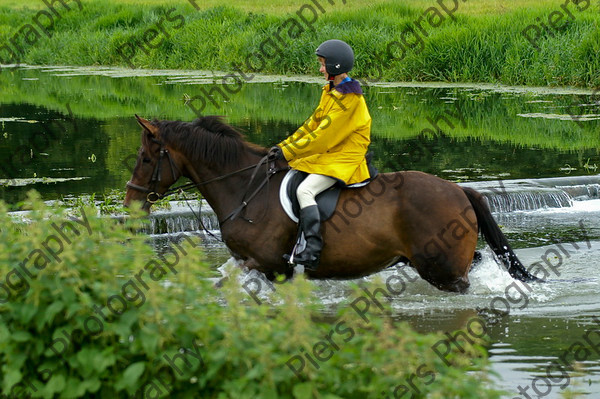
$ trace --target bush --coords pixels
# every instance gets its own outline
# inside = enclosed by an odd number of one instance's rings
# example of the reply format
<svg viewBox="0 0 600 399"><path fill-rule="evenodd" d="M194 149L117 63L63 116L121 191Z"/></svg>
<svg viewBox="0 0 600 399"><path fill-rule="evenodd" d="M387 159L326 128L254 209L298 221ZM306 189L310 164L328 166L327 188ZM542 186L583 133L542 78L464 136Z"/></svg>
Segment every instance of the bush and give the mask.
<svg viewBox="0 0 600 399"><path fill-rule="evenodd" d="M274 305L257 305L241 290L235 273L220 289L214 287L214 272L202 261L196 238L183 237L157 255L145 241L145 236L131 233L141 227L143 218L132 217L122 222L98 216L95 208L80 208L75 220L69 219L65 210L48 207L31 193L25 222L7 214L5 205L0 202L0 372L1 394L14 397L73 398L85 397L262 398L382 398L395 397L472 398L498 397L497 393L488 387L486 353L480 340L461 352L455 347L445 358L450 367L431 348L444 337L440 334L417 334L405 324L395 324L383 315L374 315L368 324L346 307L332 320L323 316L318 303L312 303L311 284L302 278L278 287L268 302ZM409 387L411 391L403 397L401 386ZM360 295L358 290L348 297L355 298Z"/></svg>

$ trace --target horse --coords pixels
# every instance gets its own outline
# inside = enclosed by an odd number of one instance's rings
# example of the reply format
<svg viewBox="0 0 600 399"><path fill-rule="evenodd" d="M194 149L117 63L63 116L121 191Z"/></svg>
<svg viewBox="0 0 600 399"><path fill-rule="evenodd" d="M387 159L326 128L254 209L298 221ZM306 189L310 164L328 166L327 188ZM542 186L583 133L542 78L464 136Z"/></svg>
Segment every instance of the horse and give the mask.
<svg viewBox="0 0 600 399"><path fill-rule="evenodd" d="M306 272L308 279L352 279L372 274L403 261L413 267L423 279L443 291L464 293L469 287L468 275L474 258L479 231L513 278L526 282L538 280L520 262L493 217L484 197L474 189L462 187L433 175L417 171L378 173L365 187L342 189L334 214L321 225L324 244L318 269ZM149 121L135 115L142 128L141 145L131 179L128 183L124 204L128 206L134 201L142 201L142 209L148 212L155 201L173 192L172 186L181 176L191 180L187 187L197 188L218 217L222 240L236 258L243 261L243 266L264 273L270 280L281 274L290 277L294 272L283 256L291 253L297 239L297 224L287 216L279 201L279 191L285 173L289 168L285 160L270 161L267 156L267 149L247 141L241 132L215 116L203 116L191 122L160 120Z"/></svg>

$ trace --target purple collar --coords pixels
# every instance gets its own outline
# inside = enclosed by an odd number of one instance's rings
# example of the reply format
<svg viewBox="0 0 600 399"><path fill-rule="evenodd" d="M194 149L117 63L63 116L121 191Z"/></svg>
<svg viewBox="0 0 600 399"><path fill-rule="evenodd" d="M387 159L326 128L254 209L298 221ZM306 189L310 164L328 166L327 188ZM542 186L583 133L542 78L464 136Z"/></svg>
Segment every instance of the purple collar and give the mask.
<svg viewBox="0 0 600 399"><path fill-rule="evenodd" d="M336 86L335 85L335 90L343 94L355 93L356 94L362 95L363 93L359 82L355 80L348 77L348 78L344 79L341 83Z"/></svg>

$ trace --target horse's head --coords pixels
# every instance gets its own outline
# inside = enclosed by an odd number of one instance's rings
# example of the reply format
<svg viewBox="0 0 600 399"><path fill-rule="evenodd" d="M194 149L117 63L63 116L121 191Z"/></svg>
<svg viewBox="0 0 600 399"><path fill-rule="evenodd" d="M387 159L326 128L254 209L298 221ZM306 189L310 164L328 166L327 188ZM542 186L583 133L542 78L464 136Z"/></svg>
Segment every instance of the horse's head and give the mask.
<svg viewBox="0 0 600 399"><path fill-rule="evenodd" d="M131 178L127 184L127 190L123 206L129 206L133 200L143 202L142 209L149 213L151 205L159 199L177 180L182 175L177 155L170 152L170 150L161 139L160 129L151 122L136 115L137 121L143 127L141 139L142 145L139 150L135 167Z"/></svg>

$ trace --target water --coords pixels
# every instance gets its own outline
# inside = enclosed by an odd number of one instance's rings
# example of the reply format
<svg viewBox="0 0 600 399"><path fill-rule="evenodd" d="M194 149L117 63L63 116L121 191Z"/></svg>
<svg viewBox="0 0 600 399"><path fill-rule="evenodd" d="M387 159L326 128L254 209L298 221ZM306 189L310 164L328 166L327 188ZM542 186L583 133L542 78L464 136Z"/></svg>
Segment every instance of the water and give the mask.
<svg viewBox="0 0 600 399"><path fill-rule="evenodd" d="M443 293L416 277L413 271L402 265L358 281L366 286L402 273L407 283L401 294L392 295L393 318L407 321L419 331L454 331L474 316L483 318L492 341L490 356L498 385L509 392L508 397L519 397L519 385L534 398L536 393L559 398L563 385L595 398L599 395L600 350L589 345L574 347L588 332L600 327L592 316L600 316L598 257L600 253L599 107L588 90L511 88L486 85L382 84L364 89L373 118L373 148L376 166L382 171L412 169L425 171L475 188L485 194L496 218L525 265L546 265L548 283L522 287L523 295L514 288L507 290L514 282L487 249L483 249L483 261L471 274L471 287L466 295ZM48 200L93 195L105 204L120 201L140 143L139 128L132 114L155 118L191 120L196 117L189 100L202 92L198 89L212 84L212 73L203 72L123 70L114 68L28 67L3 69L0 79L0 159L1 199L13 205L24 199L28 190L35 188ZM311 78L262 77L228 98L212 97L203 113L227 115L229 121L246 133L250 141L269 146L279 141L301 124L317 103L320 80ZM199 231L200 222L184 201L153 214L147 230L158 250L174 235L183 231ZM319 281L315 283L325 314L349 302L349 282ZM220 242L206 235L203 245L210 264L216 268L229 261L230 254ZM559 368L547 371L548 365L560 358L579 361L577 372ZM201 220L212 233L218 234L216 217L204 203ZM502 315L500 299L511 295L510 309ZM600 334L592 336L594 345L600 341ZM199 204L194 200L191 205L196 212Z"/></svg>
<svg viewBox="0 0 600 399"><path fill-rule="evenodd" d="M131 172L140 143L140 130L133 114L151 118L192 120L200 109L200 100L190 100L203 95L199 87L211 86L212 73L176 71L134 71L127 69L58 67L4 68L0 76L0 160L0 196L12 204L24 199L28 190L34 188L49 198L107 193L113 190L121 191ZM600 117L591 116L599 112L591 91L582 90L509 88L484 85L391 85L364 88L373 119L373 142L374 162L381 171L411 169L425 171L453 181L469 181L593 175L600 173L599 138ZM302 124L316 106L321 82L314 78L262 77L259 83L246 84L239 93L225 97L215 93L202 113L226 115L229 121L246 133L249 140L268 147L278 142ZM532 113L549 116L532 118L518 115ZM552 119L555 114L564 115L564 119Z"/></svg>
<svg viewBox="0 0 600 399"><path fill-rule="evenodd" d="M519 386L535 398L534 392L548 393L540 397L559 397L565 388L593 397L600 394L600 304L598 296L600 289L600 275L597 270L600 253L600 200L577 201L570 207L521 210L495 215L502 220L509 237L534 236L530 241L510 239L519 247L515 252L526 266L542 264L544 273L539 267L532 269L547 279L546 283L525 285L515 282L504 268L497 263L489 249L484 249L482 262L470 273L471 286L465 295L441 292L422 280L407 266L400 264L398 269L389 269L358 281L373 293L375 279L388 282L387 291L390 295L394 319L408 322L420 332L464 330L464 324L475 317L485 321L486 331L491 339L490 357L497 385L509 393L506 397L528 397L519 394ZM338 306L349 306L350 285L357 282L318 281L314 283L325 313L333 312ZM265 284L260 292L251 284L248 289L262 301L269 292ZM255 275L250 274L240 282L240 288ZM570 367L570 363L578 360L576 373ZM223 262L227 262L228 254L221 254ZM557 366L548 371L548 367L557 362ZM564 240L557 232L564 232ZM381 293L377 299L385 301Z"/></svg>

